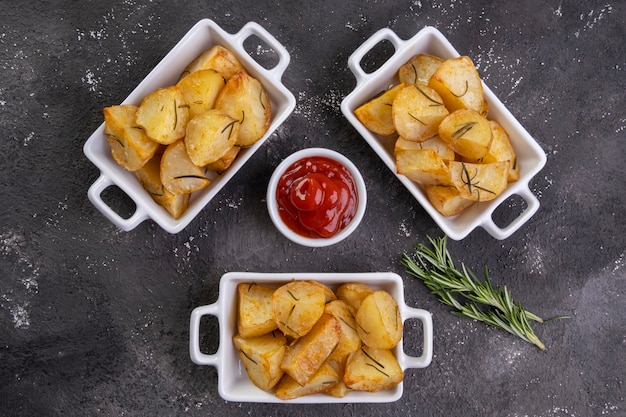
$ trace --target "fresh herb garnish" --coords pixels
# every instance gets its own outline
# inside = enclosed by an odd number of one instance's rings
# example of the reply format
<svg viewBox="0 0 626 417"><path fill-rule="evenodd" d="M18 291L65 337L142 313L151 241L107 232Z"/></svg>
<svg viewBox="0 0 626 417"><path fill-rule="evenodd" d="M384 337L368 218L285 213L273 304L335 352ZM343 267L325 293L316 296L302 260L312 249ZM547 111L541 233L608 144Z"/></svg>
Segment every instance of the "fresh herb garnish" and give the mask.
<svg viewBox="0 0 626 417"><path fill-rule="evenodd" d="M510 291L505 287L492 287L486 266L484 272L485 282L480 282L472 271L462 263L460 269L456 268L447 249L447 236L436 239L428 238L433 248L421 244L415 245L415 253L413 257L405 253L400 264L406 267L407 272L424 283L431 292L438 297L439 301L454 308L453 314L470 318L504 330L519 337L543 350L545 346L536 335L529 322L543 323L542 319L536 315L524 309L521 304L513 301Z"/></svg>

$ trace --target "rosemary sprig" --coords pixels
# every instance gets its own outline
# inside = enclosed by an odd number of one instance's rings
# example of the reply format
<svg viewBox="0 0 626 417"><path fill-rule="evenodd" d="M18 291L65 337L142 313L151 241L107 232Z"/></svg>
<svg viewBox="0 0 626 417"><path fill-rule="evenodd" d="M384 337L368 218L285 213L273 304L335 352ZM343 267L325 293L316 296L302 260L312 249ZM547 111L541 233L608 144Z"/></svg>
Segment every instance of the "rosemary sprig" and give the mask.
<svg viewBox="0 0 626 417"><path fill-rule="evenodd" d="M513 301L510 291L505 287L492 287L486 266L484 272L485 282L480 282L472 271L462 263L460 269L456 268L447 248L447 236L436 239L428 238L433 248L420 244L416 245L414 258L404 253L401 264L406 267L408 273L423 282L431 292L437 296L439 301L454 308L453 314L470 318L504 330L517 336L543 350L545 346L536 335L529 322L544 322L541 318L523 308L520 304Z"/></svg>

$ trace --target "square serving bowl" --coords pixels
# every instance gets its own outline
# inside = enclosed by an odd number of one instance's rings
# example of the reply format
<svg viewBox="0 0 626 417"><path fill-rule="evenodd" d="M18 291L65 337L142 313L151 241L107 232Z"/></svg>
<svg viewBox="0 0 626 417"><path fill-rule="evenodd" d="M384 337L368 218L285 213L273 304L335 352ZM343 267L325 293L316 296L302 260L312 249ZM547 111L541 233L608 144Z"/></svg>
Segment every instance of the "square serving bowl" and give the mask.
<svg viewBox="0 0 626 417"><path fill-rule="evenodd" d="M197 307L192 311L190 321L190 357L195 364L214 366L218 373L218 393L224 400L236 402L284 403L373 403L392 402L401 398L403 391L403 382L388 390L371 393L354 391L342 398L338 398L322 394L317 394L286 401L279 399L272 393L261 390L251 382L233 344L232 338L237 333L237 284L242 283L253 283L276 287L294 280L315 280L335 290L340 284L348 282L359 282L389 292L397 302L402 320L413 319L420 320L422 324L423 342L420 357L409 356L403 351L402 339L393 351L402 369L427 367L432 360L433 342L432 316L428 311L407 306L404 300L404 289L401 277L393 273L267 273L229 272L221 277L218 300L213 304ZM200 347L200 323L203 316L215 316L219 324L219 335L211 335L219 338L219 346L216 352L211 354L203 353ZM405 332L410 330L405 325Z"/></svg>
<svg viewBox="0 0 626 417"><path fill-rule="evenodd" d="M529 181L542 169L546 162L546 157L544 151L487 86L483 83L485 97L489 105L489 118L497 121L505 128L516 151L520 171L518 181L509 184L505 192L492 201L475 204L456 216L446 217L440 214L431 204L422 188L416 183L404 176L397 174L393 152L395 137L378 135L368 130L354 114L354 110L390 86L398 84L397 72L400 66L405 63L414 55L424 53L438 56L445 59L458 57L459 54L442 33L432 27L426 27L408 40L402 40L388 28L382 29L375 33L353 52L348 61L348 66L356 78L357 84L353 91L341 103L342 113L439 226L453 240L461 240L477 227L482 227L496 239L506 239L528 221L539 208L539 201L529 188ZM512 221L504 227L498 226L491 217L498 206L514 195L519 195L526 203L526 208ZM361 66L361 62L365 55L384 40L390 42L394 48L393 55L374 72L366 73Z"/></svg>
<svg viewBox="0 0 626 417"><path fill-rule="evenodd" d="M273 36L257 23L249 21L237 34L230 34L224 31L215 23L207 18L195 24L174 47L130 94L122 103L139 105L144 97L158 88L175 84L186 66L203 52L215 45L221 45L234 53L249 74L260 81L269 95L272 109L272 120L269 128L263 137L252 146L241 150L235 161L227 171L222 174L210 177L211 183L207 188L192 194L188 208L180 218L175 219L162 207L156 203L140 184L134 174L117 164L113 158L104 134L104 123L90 136L84 146L84 152L88 159L101 170L100 177L89 187L88 196L91 202L112 222L121 229L127 231L131 230L145 220L151 219L169 233L177 233L187 226L287 118L295 107L295 96L282 84L281 79L290 61L289 53ZM133 200L136 206L135 212L129 218L123 218L104 202L101 195L104 190L113 185L117 186ZM278 58L278 62L273 68L267 69L254 60L246 51L243 42L255 35L261 41L272 48Z"/></svg>

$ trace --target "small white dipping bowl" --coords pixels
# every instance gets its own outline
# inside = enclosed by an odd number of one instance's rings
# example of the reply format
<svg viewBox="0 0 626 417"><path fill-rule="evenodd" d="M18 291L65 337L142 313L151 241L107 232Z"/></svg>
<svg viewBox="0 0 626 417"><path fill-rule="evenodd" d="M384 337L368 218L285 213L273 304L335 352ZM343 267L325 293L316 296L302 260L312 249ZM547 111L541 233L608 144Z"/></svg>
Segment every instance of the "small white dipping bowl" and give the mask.
<svg viewBox="0 0 626 417"><path fill-rule="evenodd" d="M337 152L329 149L321 148L308 148L296 152L284 159L278 166L270 179L267 191L267 205L269 214L274 224L283 235L292 241L301 245L311 247L321 247L333 245L343 240L351 234L357 227L362 219L365 212L367 199L365 183L359 171L356 167L348 158ZM306 237L299 234L290 229L283 221L279 213L276 197L276 189L280 178L289 166L301 159L312 157L324 157L335 160L347 168L352 175L355 182L358 200L356 213L351 222L333 236L328 238L319 237L315 238Z"/></svg>

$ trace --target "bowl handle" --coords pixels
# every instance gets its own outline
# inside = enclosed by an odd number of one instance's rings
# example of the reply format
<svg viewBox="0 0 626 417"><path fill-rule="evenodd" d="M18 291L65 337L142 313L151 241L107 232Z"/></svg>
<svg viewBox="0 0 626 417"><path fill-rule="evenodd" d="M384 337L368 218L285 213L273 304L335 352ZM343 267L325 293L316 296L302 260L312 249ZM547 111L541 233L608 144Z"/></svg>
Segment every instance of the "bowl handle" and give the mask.
<svg viewBox="0 0 626 417"><path fill-rule="evenodd" d="M506 227L502 228L496 225L491 216L481 225L490 235L497 239L502 240L507 238L516 231L534 215L539 208L540 204L536 196L529 190L528 185L527 185L515 193L524 199L528 207L515 219Z"/></svg>
<svg viewBox="0 0 626 417"><path fill-rule="evenodd" d="M210 365L218 368L218 362L220 347L215 354L207 354L200 351L200 323L203 316L209 315L218 316L218 303L197 307L191 313L189 332L190 330L189 351L191 360L198 365Z"/></svg>
<svg viewBox="0 0 626 417"><path fill-rule="evenodd" d="M405 305L403 309L403 316L405 319L414 318L418 319L422 322L423 334L423 347L421 357L415 357L407 355L403 352L398 358L401 366L405 369L410 368L422 368L426 367L431 363L433 354L433 329L432 316L430 312L425 310L409 307Z"/></svg>
<svg viewBox="0 0 626 417"><path fill-rule="evenodd" d="M398 37L390 28L383 28L376 32L352 53L348 60L348 66L356 78L357 86L367 78L375 76L376 73L381 70L382 66L375 71L369 74L366 73L361 66L361 61L365 55L379 43L385 40L389 41L395 47L394 55L400 50L405 42Z"/></svg>
<svg viewBox="0 0 626 417"><path fill-rule="evenodd" d="M125 231L129 231L135 228L142 222L148 218L147 213L137 205L134 214L128 218L124 219L102 200L101 195L106 188L115 184L110 178L101 173L100 177L91 185L88 191L88 198L97 209L114 224L121 229Z"/></svg>
<svg viewBox="0 0 626 417"><path fill-rule="evenodd" d="M268 72L279 82L290 62L290 55L283 45L270 33L256 22L249 22L243 26L240 31L233 35L233 40L238 43L241 49L245 49L243 45L246 39L253 35L255 35L271 47L278 56L279 62L271 69L262 68Z"/></svg>

